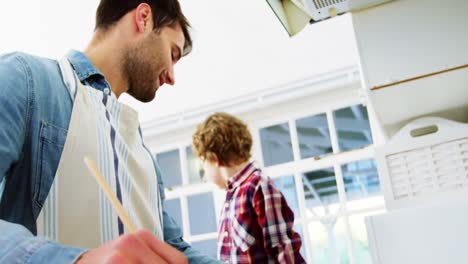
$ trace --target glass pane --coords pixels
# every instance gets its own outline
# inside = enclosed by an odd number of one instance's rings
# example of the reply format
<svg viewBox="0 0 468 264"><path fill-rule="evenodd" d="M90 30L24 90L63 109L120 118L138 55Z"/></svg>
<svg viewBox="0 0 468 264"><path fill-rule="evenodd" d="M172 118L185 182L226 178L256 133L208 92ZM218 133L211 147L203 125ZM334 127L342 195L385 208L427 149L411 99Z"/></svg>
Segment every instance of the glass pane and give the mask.
<svg viewBox="0 0 468 264"><path fill-rule="evenodd" d="M372 159L368 160L363 160L350 163L341 166L345 188L346 192L347 200L353 200L360 199L368 197L375 195L380 194L380 184L376 166L375 161Z"/></svg>
<svg viewBox="0 0 468 264"><path fill-rule="evenodd" d="M373 209L380 208L385 208L385 203L383 195L376 195L378 196L374 196L367 198L359 199L351 201L348 201L346 205L348 212L352 212L365 210L369 210L371 208L375 208Z"/></svg>
<svg viewBox="0 0 468 264"><path fill-rule="evenodd" d="M207 180L203 178L203 172L201 164L198 158L195 157L192 150L191 146L187 146L189 147L186 147L187 159L188 169L189 179L189 183L191 184L195 183L204 182Z"/></svg>
<svg viewBox="0 0 468 264"><path fill-rule="evenodd" d="M289 127L288 123L284 123L260 129L260 134L262 150L263 158L265 166L269 166L283 163L293 161L293 154Z"/></svg>
<svg viewBox="0 0 468 264"><path fill-rule="evenodd" d="M354 249L355 263L364 264L370 264L372 263L369 250L369 246L368 239L365 222L365 217L376 214L385 212L383 211L375 211L371 213L368 213L352 215L349 217L349 221L351 229L352 242Z"/></svg>
<svg viewBox="0 0 468 264"><path fill-rule="evenodd" d="M169 188L175 186L181 185L182 181L180 161L179 150L174 150L166 152L156 154L156 158L160 167L165 188Z"/></svg>
<svg viewBox="0 0 468 264"><path fill-rule="evenodd" d="M326 114L320 114L314 116L303 118L296 121L296 125L297 129L299 145L300 149L301 159L312 157L324 156L325 155L333 152L331 142L327 119Z"/></svg>
<svg viewBox="0 0 468 264"><path fill-rule="evenodd" d="M310 222L308 225L308 230L312 245L311 247L312 253L312 263L319 264L345 264L350 263L347 240L347 234L343 218L330 218L325 220ZM354 263L360 263L359 261Z"/></svg>
<svg viewBox="0 0 468 264"><path fill-rule="evenodd" d="M165 200L164 203L165 207L164 208L168 214L168 215L172 217L181 229L182 231L183 229L183 224L181 210L180 199L173 199L169 200Z"/></svg>
<svg viewBox="0 0 468 264"><path fill-rule="evenodd" d="M299 225L294 225L294 231L298 233L300 233L299 234L301 238L301 243L302 241L300 252L302 256L304 259L305 261L307 258L305 252L306 245L305 238L303 234L303 230L302 225L297 224Z"/></svg>
<svg viewBox="0 0 468 264"><path fill-rule="evenodd" d="M333 114L340 150L343 151L355 149L367 146L373 143L370 127L367 110L362 104L353 106L334 111Z"/></svg>
<svg viewBox="0 0 468 264"><path fill-rule="evenodd" d="M215 239L211 240L207 240L203 241L192 242L192 247L200 252L205 255L215 258L217 257L217 240Z"/></svg>
<svg viewBox="0 0 468 264"><path fill-rule="evenodd" d="M2 197L6 183L6 178L5 179L4 177L0 183L0 203L2 199Z"/></svg>
<svg viewBox="0 0 468 264"><path fill-rule="evenodd" d="M282 177L273 179L273 181L275 185L282 193L284 195L287 202L289 206L294 213L295 220L299 219L300 217L300 213L298 203L296 188L295 183L294 176L284 176Z"/></svg>
<svg viewBox="0 0 468 264"><path fill-rule="evenodd" d="M204 193L202 194L188 196L188 204L190 224L191 234L196 235L208 233L215 232L217 231L216 220L213 197L212 193Z"/></svg>
<svg viewBox="0 0 468 264"><path fill-rule="evenodd" d="M320 216L337 213L340 208L338 192L336 183L335 173L333 167L304 173L302 176L303 186L305 198L306 212L306 216Z"/></svg>

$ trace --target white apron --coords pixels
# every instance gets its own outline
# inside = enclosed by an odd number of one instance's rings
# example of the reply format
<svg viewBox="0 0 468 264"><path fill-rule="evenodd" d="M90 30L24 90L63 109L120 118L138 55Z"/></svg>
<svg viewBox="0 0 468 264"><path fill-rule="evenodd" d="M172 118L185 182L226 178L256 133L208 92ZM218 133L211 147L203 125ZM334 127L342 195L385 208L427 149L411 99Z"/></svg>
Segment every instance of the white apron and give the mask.
<svg viewBox="0 0 468 264"><path fill-rule="evenodd" d="M38 235L42 235L63 244L87 248L94 248L117 237L127 231L84 163L83 158L89 155L97 164L99 169L115 193L137 228L143 228L153 232L158 238L163 239L162 224L162 208L156 173L151 155L143 143L137 112L125 105L118 102L116 96L107 89L103 92L80 83L67 59L62 59L59 63L64 82L69 89L71 97L74 102L67 136L54 181L37 221Z"/></svg>

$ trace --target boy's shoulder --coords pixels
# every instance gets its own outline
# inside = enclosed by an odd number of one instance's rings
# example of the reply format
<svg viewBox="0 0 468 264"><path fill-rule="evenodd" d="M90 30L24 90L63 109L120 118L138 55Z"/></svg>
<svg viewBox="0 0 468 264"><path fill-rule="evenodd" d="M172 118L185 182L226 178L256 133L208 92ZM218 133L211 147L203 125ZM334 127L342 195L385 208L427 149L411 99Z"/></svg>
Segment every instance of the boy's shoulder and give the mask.
<svg viewBox="0 0 468 264"><path fill-rule="evenodd" d="M256 170L242 183L241 187L246 188L257 190L263 186L268 186L270 185L274 187L272 181L268 176L264 175L262 171L260 170Z"/></svg>

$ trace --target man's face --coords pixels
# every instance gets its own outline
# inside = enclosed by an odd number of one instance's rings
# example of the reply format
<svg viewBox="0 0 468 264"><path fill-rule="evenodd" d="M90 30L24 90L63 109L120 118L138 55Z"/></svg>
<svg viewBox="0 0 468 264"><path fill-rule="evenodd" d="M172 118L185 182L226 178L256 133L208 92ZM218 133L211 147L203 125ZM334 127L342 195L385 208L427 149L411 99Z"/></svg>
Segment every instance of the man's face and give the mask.
<svg viewBox="0 0 468 264"><path fill-rule="evenodd" d="M142 102L149 102L153 100L159 87L166 83L172 86L175 82L174 71L174 66L182 55L185 40L181 27L177 23L177 26L171 27L163 27L157 32L153 31L143 39L135 46L128 49L124 57L122 70L123 77L128 79L128 93L136 99Z"/></svg>

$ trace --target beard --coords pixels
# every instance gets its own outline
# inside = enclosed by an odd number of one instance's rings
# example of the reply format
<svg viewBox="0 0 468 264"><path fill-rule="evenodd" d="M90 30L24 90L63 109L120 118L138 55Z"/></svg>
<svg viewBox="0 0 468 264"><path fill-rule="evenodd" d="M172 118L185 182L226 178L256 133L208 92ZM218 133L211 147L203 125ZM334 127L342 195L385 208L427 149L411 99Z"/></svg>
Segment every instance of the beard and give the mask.
<svg viewBox="0 0 468 264"><path fill-rule="evenodd" d="M122 76L127 79L128 87L127 93L139 101L146 103L152 101L155 97L156 92L159 87L158 81L161 67L158 63L160 61L158 53L154 52L154 48L151 48L152 43L149 38L137 46L129 48L125 53L122 64Z"/></svg>

